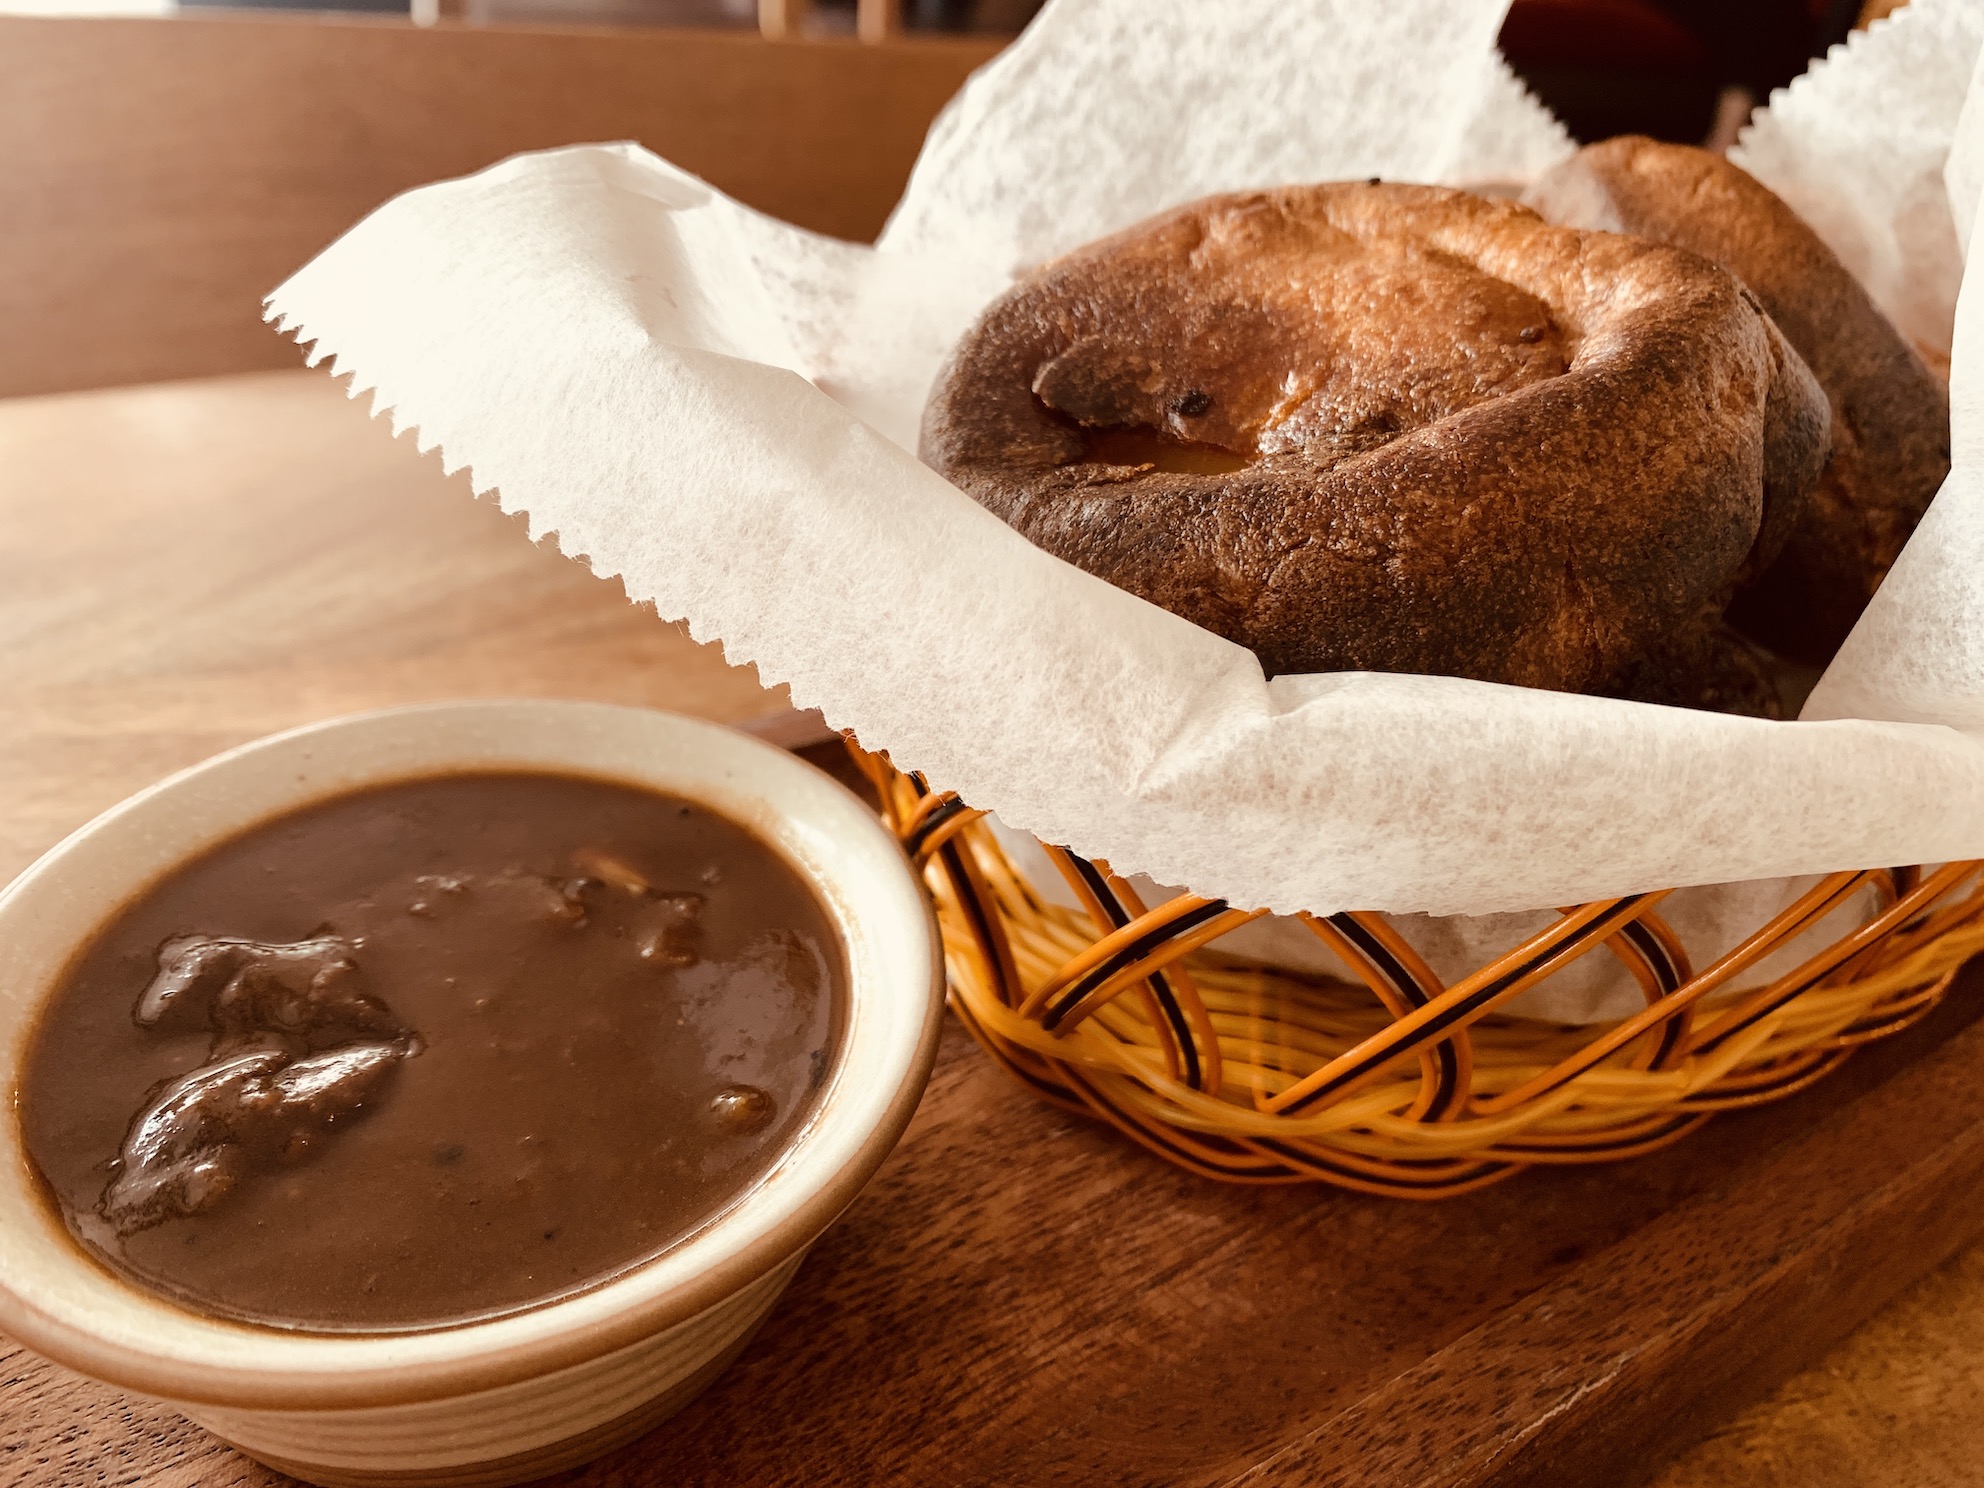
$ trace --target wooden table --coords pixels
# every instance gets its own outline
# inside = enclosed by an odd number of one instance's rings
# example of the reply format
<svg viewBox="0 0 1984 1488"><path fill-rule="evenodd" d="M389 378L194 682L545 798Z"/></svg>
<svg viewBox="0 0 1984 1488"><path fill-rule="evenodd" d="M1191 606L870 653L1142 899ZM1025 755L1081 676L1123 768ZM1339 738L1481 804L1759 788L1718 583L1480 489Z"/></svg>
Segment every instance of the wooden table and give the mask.
<svg viewBox="0 0 1984 1488"><path fill-rule="evenodd" d="M1662 1456L1722 1418L1713 1410L1644 1433L1648 1447L1606 1480L1657 1473L1659 1488L1741 1484L1811 1488L1940 1488L1984 1483L1984 1247L1971 1248L1902 1295L1830 1355L1810 1363L1836 1263L1842 1317L1894 1289L1811 1239L1819 1226L1871 1243L1902 1208L1882 1176L1943 1164L1915 1187L1909 1234L1940 1256L1979 1227L1969 1202L1984 1162L1959 1113L1984 1081L1984 1028L1970 1008L1901 1047L1857 1059L1824 1092L1717 1124L1676 1150L1605 1171L1528 1176L1472 1198L1424 1208L1309 1189L1226 1190L1178 1174L1011 1086L952 1029L917 1122L874 1186L814 1252L758 1342L708 1396L649 1438L568 1480L583 1484L980 1482L1461 1484L1593 1479L1573 1440L1549 1447L1549 1424L1588 1390L1641 1391L1640 1343L1708 1368L1715 1398L1734 1400L1794 1362L1811 1366L1661 1469ZM782 698L525 535L314 374L273 374L0 403L0 879L76 824L163 773L268 730L361 707L446 696L538 694L610 699L738 720L780 711ZM0 1345L0 1485L261 1485L280 1480L156 1408ZM1752 1297L1743 1332L1690 1342L1680 1292ZM1901 1120L1891 1073L1904 1067L1941 1095L1942 1122ZM1622 1310L1649 1330L1612 1339L1598 1385L1576 1383ZM1463 1447L1425 1445L1456 1414L1481 1424ZM1770 1254L1745 1257L1714 1229L1724 1215ZM1767 1203L1744 1186L1763 1164L1786 1191ZM1667 1266L1658 1295L1637 1281Z"/></svg>

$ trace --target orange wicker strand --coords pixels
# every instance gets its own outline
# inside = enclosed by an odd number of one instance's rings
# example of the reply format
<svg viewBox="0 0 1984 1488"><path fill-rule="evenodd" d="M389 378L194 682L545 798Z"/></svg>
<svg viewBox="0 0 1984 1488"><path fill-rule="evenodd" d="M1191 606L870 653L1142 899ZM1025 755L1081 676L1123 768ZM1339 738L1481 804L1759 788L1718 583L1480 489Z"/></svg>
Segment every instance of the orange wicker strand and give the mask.
<svg viewBox="0 0 1984 1488"><path fill-rule="evenodd" d="M953 1009L979 1045L1046 1100L1099 1119L1169 1162L1212 1179L1242 1183L1323 1182L1368 1193L1427 1199L1466 1193L1531 1166L1624 1160L1683 1138L1716 1112L1776 1101L1821 1079L1860 1046L1909 1026L1947 994L1959 965L1984 947L1984 888L1977 863L1833 873L1702 970L1659 909L1660 892L1566 907L1556 923L1448 986L1382 914L1300 917L1356 981L1302 975L1226 953L1218 942L1260 914L1188 894L1150 908L1106 864L1047 849L1080 908L1047 902L1012 865L981 813L849 745L929 887L943 928ZM1631 973L1648 1004L1632 1017L1577 1028L1507 1015L1508 1003L1601 948Z"/></svg>

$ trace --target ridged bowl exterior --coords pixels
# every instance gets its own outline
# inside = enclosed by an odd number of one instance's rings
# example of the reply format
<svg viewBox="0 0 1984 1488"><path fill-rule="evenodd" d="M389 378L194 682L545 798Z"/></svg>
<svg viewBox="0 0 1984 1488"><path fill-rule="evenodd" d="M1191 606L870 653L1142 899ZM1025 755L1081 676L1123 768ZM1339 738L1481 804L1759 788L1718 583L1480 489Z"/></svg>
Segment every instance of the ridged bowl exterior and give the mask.
<svg viewBox="0 0 1984 1488"><path fill-rule="evenodd" d="M538 769L599 778L697 799L753 830L812 886L844 944L849 992L841 1044L811 1114L756 1182L679 1243L595 1287L484 1321L399 1333L318 1333L251 1326L191 1311L123 1281L85 1257L40 1193L16 1123L0 1117L0 1331L76 1371L165 1402L266 1463L318 1484L507 1484L541 1476L610 1449L682 1406L742 1348L811 1245L857 1195L906 1127L928 1078L943 1014L943 968L932 905L901 847L865 802L786 751L704 722L640 709L544 700L424 705L334 721L248 744L142 792L71 835L0 893L0 1106L17 1091L40 1008L104 918L193 855L290 809L367 785L467 770Z"/></svg>
<svg viewBox="0 0 1984 1488"><path fill-rule="evenodd" d="M551 1374L492 1390L405 1405L328 1411L243 1411L172 1402L183 1414L257 1460L310 1483L339 1488L403 1485L407 1488L504 1488L579 1464L648 1430L694 1398L748 1342L797 1269L802 1253L692 1319L621 1350Z"/></svg>

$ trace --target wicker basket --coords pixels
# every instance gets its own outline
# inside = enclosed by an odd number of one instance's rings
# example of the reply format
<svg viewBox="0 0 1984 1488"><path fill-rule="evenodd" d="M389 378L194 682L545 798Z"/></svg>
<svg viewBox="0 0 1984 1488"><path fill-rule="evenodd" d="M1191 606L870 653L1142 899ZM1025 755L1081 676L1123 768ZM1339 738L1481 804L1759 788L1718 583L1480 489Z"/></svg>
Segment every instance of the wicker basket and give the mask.
<svg viewBox="0 0 1984 1488"><path fill-rule="evenodd" d="M953 1010L987 1051L1044 1098L1106 1122L1193 1173L1236 1182L1318 1182L1415 1199L1461 1194L1539 1163L1586 1163L1632 1156L1681 1138L1715 1112L1781 1098L1823 1077L1862 1044L1905 1028L1939 1001L1963 961L1984 948L1984 890L1977 863L1833 873L1714 962L1699 968L1659 911L1664 891L1568 907L1550 927L1447 987L1382 914L1349 913L1301 918L1362 984L1301 975L1219 953L1219 939L1261 915L1188 894L1151 908L1106 863L1047 848L1085 913L1048 902L1016 871L979 811L856 749L889 820L931 888L943 929ZM1619 958L1641 987L1647 1007L1623 1021L1571 1027L1498 1013L1513 999L1596 952ZM1795 947L1796 965L1760 982L1754 967Z"/></svg>

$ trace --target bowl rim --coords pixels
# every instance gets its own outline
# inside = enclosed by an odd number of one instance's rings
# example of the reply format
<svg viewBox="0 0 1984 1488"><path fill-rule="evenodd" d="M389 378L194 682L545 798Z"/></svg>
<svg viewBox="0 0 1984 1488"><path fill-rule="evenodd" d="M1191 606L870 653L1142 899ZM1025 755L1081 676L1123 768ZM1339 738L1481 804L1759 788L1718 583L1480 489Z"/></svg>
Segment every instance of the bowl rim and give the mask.
<svg viewBox="0 0 1984 1488"><path fill-rule="evenodd" d="M0 891L0 1140L0 1327L33 1350L92 1377L169 1400L259 1410L357 1409L407 1405L502 1387L597 1359L697 1316L811 1243L854 1198L903 1133L926 1085L943 1020L942 942L926 891L894 835L847 787L797 756L730 727L659 710L546 698L425 703L345 715L256 739L164 778L80 826ZM247 1324L195 1312L120 1279L79 1247L43 1198L24 1152L17 1113L20 1063L41 1005L79 950L117 909L206 847L305 804L398 779L509 768L584 775L686 795L741 821L807 879L842 935L850 988L841 1051L811 1116L763 1176L685 1240L590 1289L491 1319L395 1333L316 1333ZM51 913L71 929L44 932L23 980L14 977L12 940L34 938ZM110 890L86 881L118 851L147 858Z"/></svg>

